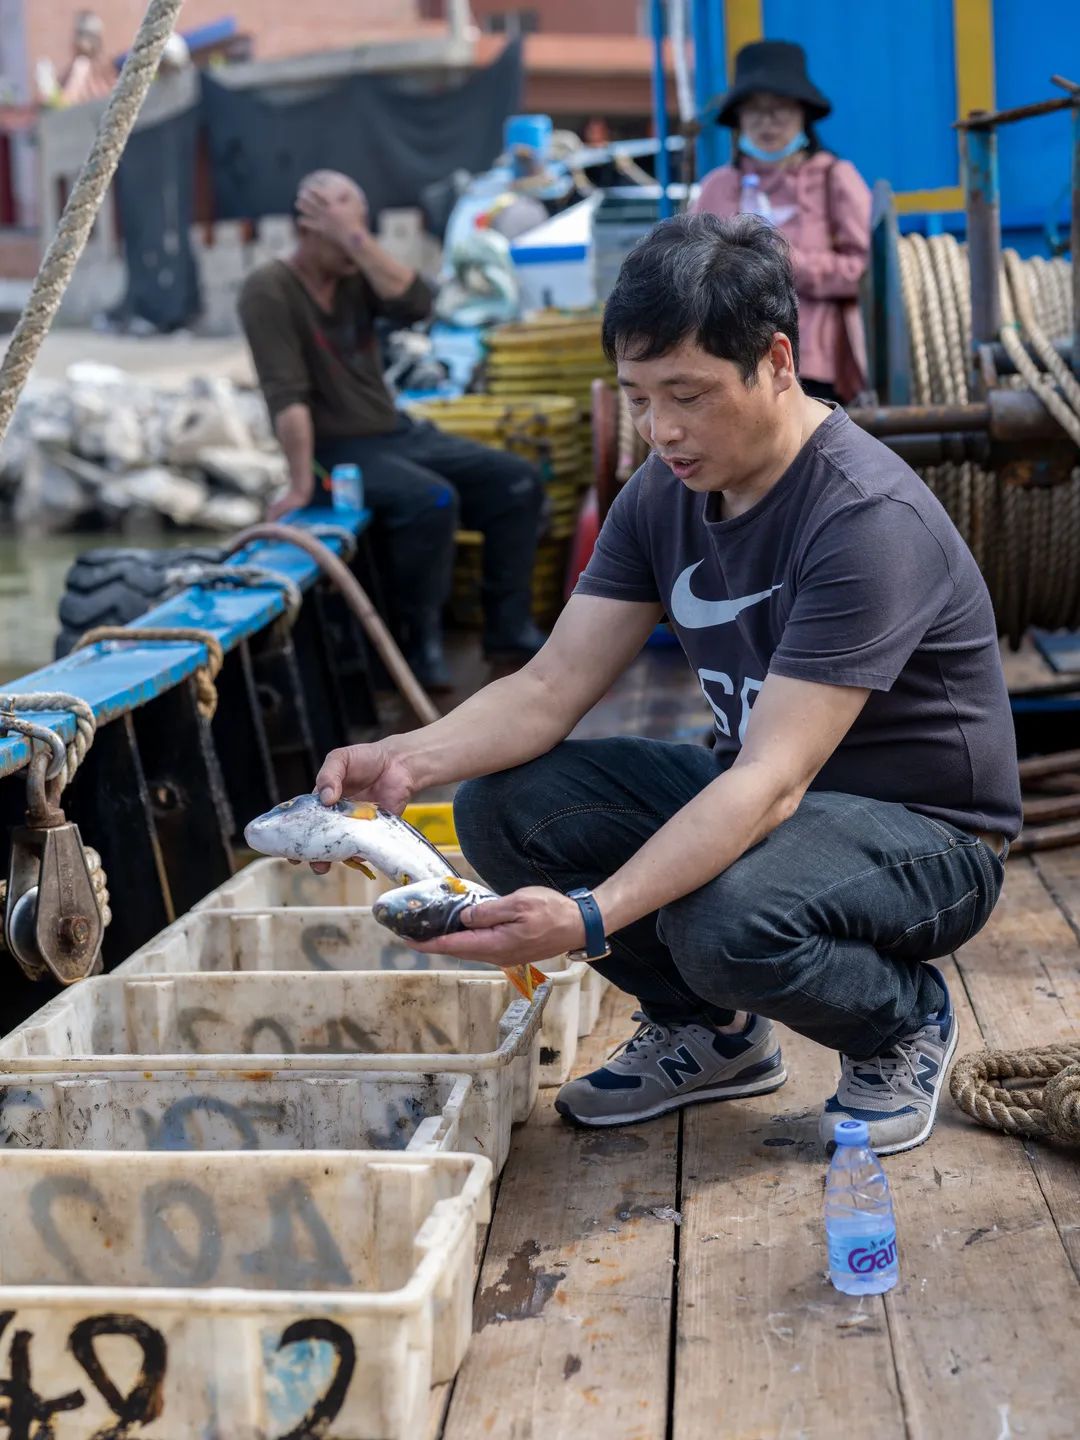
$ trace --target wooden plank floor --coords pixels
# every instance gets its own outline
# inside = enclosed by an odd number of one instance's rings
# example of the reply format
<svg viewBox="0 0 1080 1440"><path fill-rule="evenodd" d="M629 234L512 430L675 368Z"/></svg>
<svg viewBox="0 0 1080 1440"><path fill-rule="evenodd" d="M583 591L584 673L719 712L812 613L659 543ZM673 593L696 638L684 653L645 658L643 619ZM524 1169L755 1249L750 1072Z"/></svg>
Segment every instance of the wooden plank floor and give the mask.
<svg viewBox="0 0 1080 1440"><path fill-rule="evenodd" d="M817 1111L836 1078L836 1056L784 1031L789 1082L773 1096L701 1106L647 1125L594 1134L560 1122L548 1089L512 1144L480 1273L473 1344L456 1382L433 1398L431 1437L454 1440L829 1440L1075 1440L1080 1434L1080 1153L1008 1138L975 1125L944 1097L935 1134L922 1148L885 1160L898 1214L902 1283L886 1297L855 1299L837 1294L827 1282L821 1206L826 1160L816 1138ZM961 1025L961 1053L987 1045L1013 1048L1080 1036L1080 851L1010 861L1004 896L988 928L945 966ZM634 732L691 740L704 728L682 658L659 654L631 672L580 734ZM598 1028L579 1050L578 1070L593 1068L630 1032L632 1000L609 990Z"/></svg>

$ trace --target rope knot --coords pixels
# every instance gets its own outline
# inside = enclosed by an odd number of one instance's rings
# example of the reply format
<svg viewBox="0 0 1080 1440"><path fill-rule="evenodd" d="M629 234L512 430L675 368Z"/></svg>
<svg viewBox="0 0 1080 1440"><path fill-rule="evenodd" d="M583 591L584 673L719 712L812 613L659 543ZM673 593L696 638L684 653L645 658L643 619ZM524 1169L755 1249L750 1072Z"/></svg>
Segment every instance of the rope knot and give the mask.
<svg viewBox="0 0 1080 1440"><path fill-rule="evenodd" d="M176 643L201 644L206 648L207 660L196 668L194 675L197 707L201 716L209 723L216 713L218 698L215 682L224 662L224 650L217 636L210 631L197 627L173 626L142 626L135 628L123 626L98 626L82 635L73 647L73 652L97 643L106 642L135 644Z"/></svg>
<svg viewBox="0 0 1080 1440"><path fill-rule="evenodd" d="M69 784L93 742L96 731L96 717L91 706L81 698L65 692L25 692L0 694L0 730L19 733L52 749L53 756L45 776L50 781L59 777L61 790ZM70 713L76 722L75 737L65 745L61 737L49 727L24 718L28 714Z"/></svg>

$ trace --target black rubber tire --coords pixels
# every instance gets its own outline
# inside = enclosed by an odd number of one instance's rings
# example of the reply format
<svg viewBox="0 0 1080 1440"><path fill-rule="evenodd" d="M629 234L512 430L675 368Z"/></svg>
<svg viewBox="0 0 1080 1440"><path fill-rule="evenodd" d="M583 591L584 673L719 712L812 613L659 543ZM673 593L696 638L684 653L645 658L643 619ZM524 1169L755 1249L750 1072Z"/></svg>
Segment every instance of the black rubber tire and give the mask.
<svg viewBox="0 0 1080 1440"><path fill-rule="evenodd" d="M55 644L55 657L59 658L69 653L80 636L95 626L125 624L143 614L163 597L166 570L174 566L195 561L219 564L225 552L212 546L161 550L105 548L83 552L68 570L58 612L60 628Z"/></svg>

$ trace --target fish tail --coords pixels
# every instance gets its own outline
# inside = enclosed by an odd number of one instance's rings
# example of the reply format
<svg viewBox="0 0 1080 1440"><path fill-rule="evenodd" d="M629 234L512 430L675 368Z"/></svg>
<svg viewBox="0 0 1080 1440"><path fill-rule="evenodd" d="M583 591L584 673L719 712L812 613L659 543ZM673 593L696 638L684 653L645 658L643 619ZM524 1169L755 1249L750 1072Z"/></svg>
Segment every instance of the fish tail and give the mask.
<svg viewBox="0 0 1080 1440"><path fill-rule="evenodd" d="M524 998L531 1001L534 988L528 975L527 966L518 966L504 970L507 978Z"/></svg>

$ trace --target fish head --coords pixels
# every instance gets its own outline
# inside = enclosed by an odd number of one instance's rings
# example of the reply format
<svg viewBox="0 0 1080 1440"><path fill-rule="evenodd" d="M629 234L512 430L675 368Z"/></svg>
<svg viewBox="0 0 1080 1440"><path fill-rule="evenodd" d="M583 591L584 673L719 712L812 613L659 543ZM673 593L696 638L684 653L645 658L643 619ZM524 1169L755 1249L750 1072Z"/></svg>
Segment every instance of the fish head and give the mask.
<svg viewBox="0 0 1080 1440"><path fill-rule="evenodd" d="M283 802L250 822L244 832L246 843L262 855L311 862L345 860L355 855L357 848L354 830L350 829L350 819L360 818L354 814L359 809L378 811L374 805L362 806L343 800L332 806L324 806L316 794L305 794Z"/></svg>
<svg viewBox="0 0 1080 1440"><path fill-rule="evenodd" d="M429 879L398 887L383 894L373 904L373 915L377 921L403 938L422 941L436 938L461 930L464 911L482 900L493 898L492 893L483 887L453 874L437 879Z"/></svg>

